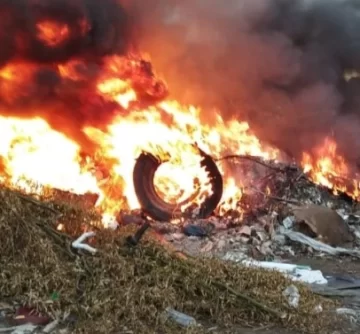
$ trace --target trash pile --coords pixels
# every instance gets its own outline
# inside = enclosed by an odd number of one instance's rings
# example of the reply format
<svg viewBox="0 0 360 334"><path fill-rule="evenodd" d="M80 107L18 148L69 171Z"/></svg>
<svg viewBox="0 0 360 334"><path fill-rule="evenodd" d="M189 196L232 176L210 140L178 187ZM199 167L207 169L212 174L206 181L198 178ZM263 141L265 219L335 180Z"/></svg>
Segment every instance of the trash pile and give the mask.
<svg viewBox="0 0 360 334"><path fill-rule="evenodd" d="M314 293L302 283L294 281L280 273L210 258L194 258L178 251L165 242L163 236L151 228L145 234L141 240L133 224L120 226L116 231L97 228L95 223L100 220L96 213L83 207L74 201L67 201L48 194L46 198L34 198L3 187L0 190L0 255L1 272L0 277L0 324L10 333L36 332L49 333L110 333L189 332L199 333L205 332L207 323L218 326L275 324L315 333L332 324L334 303Z"/></svg>
<svg viewBox="0 0 360 334"><path fill-rule="evenodd" d="M193 255L201 255L222 257L228 252L235 252L242 256L247 256L260 260L273 260L284 257L305 256L331 256L346 255L358 258L360 254L359 244L360 230L360 204L343 194L337 195L333 194L331 190L317 185L310 181L303 172L294 166L277 164L267 166L259 165L256 161L247 169L252 171L262 169L253 179L247 175L244 179L253 180L243 188L243 195L238 204L238 209L214 215L207 219L195 219L187 218L175 225L158 224L158 231L163 232L166 239L176 247ZM122 222L130 220L129 215L125 215L120 218ZM258 175L266 175L259 179ZM222 209L220 204L218 211Z"/></svg>

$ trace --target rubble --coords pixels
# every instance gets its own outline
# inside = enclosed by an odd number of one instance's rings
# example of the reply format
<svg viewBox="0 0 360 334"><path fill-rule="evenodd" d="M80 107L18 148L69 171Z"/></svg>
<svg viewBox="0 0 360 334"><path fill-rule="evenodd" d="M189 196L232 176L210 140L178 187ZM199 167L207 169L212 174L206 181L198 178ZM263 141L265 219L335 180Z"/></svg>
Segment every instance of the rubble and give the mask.
<svg viewBox="0 0 360 334"><path fill-rule="evenodd" d="M243 194L239 209L242 213L240 218L231 211L227 212L222 210L221 204L211 217L207 219L188 218L172 226L172 233L178 237L169 239L175 246L194 255L198 254L221 257L227 252L241 250L248 255L257 259L264 259L293 256L300 254L314 256L346 254L350 256L357 256L357 237L360 233L356 226L358 219L356 214L360 211L360 207L347 196L334 195L329 189L316 185L308 179L304 173L295 166L262 161L258 169L259 161L242 157L236 158L247 159L247 171L259 170L254 181L249 176L243 190ZM185 233L183 238L178 236L186 230L185 226L191 226L193 230L201 231L201 233ZM201 235L204 240L198 239L189 239L186 235ZM203 231L206 225L214 226L208 232ZM331 250L331 246L336 246L336 251ZM343 251L343 248L349 249L349 252ZM267 177L260 177L261 173ZM210 244L207 239L211 240Z"/></svg>
<svg viewBox="0 0 360 334"><path fill-rule="evenodd" d="M348 255L358 257L360 257L360 250L356 250L337 247L332 247L326 244L311 238L301 233L292 231L287 231L289 232L285 232L285 236L287 237L293 241L301 243L306 245L319 252L325 253L336 256L339 255Z"/></svg>

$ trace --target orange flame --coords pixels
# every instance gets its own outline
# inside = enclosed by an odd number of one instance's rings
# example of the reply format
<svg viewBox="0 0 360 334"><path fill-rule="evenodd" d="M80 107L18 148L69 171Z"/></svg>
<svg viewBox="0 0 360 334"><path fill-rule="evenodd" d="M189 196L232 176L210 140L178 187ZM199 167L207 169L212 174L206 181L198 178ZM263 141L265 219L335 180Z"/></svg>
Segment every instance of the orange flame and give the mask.
<svg viewBox="0 0 360 334"><path fill-rule="evenodd" d="M51 47L57 46L67 40L70 36L70 32L69 28L66 24L62 24L54 21L45 20L37 24L37 28L38 32L37 36L39 40L43 41L46 44Z"/></svg>
<svg viewBox="0 0 360 334"><path fill-rule="evenodd" d="M91 192L101 195L97 205L104 215L109 216L126 207L131 209L139 207L132 183L132 173L136 158L142 150L147 150L158 156L171 158L169 163L163 164L158 171L155 178L157 190L166 200L173 201L188 197L200 186L202 195L207 189L208 183L206 172L200 167L200 157L193 145L196 141L200 147L218 157L228 151L240 154L260 155L266 158L274 158L277 154L277 150L265 150L260 142L251 132L247 123L235 121L225 121L218 114L216 124L203 124L200 120L200 109L193 106L183 106L174 101L164 101L147 108L133 109L128 113L121 113L108 125L106 131L86 126L83 131L93 141L98 144L100 161L116 161L106 167L110 177L108 182L102 182L92 168L95 163L91 161L84 162L80 155L81 148L74 142L62 134L54 130L41 118L27 120L13 117L0 117L0 130L2 137L0 144L0 154L8 181L29 190L26 181L31 181L44 186L67 190L80 194ZM107 99L117 102L120 107L127 109L131 101L137 101L136 92L131 88L129 83L116 77L116 69L125 60L118 57L109 57L97 86L98 93ZM241 198L241 187L237 186L235 180L229 175L225 180L225 188L223 202L228 202L235 207L237 201L228 199ZM76 73L73 69L74 63L59 65L59 73L65 77L76 78ZM17 78L9 75L9 84ZM3 69L4 74L8 69Z"/></svg>
<svg viewBox="0 0 360 334"><path fill-rule="evenodd" d="M336 195L338 192L346 193L354 199L359 200L359 182L352 178L352 176L345 160L342 156L338 154L337 145L331 138L325 138L324 143L320 146L314 149L314 154L303 153L302 164L305 173L307 173L315 183L329 188L333 190Z"/></svg>

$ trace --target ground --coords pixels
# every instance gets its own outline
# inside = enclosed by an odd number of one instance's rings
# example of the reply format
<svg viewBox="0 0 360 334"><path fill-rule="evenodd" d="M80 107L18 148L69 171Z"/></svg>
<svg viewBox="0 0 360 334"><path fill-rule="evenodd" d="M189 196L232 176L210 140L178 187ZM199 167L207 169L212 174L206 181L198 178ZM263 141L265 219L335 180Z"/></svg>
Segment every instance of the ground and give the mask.
<svg viewBox="0 0 360 334"><path fill-rule="evenodd" d="M321 270L325 276L330 275L337 275L335 274L347 275L360 278L360 261L345 257L347 258L321 258L299 257L288 258L288 262L301 265L307 265L316 270ZM260 328L262 327L254 329L238 328L236 329L232 329L231 333L238 334L300 334L297 332L279 328ZM357 334L360 330L360 325L347 323L342 326L341 330L335 330L332 332L327 332L323 334Z"/></svg>
<svg viewBox="0 0 360 334"><path fill-rule="evenodd" d="M295 263L301 265L310 265L313 269L317 269L322 271L324 275L335 275L333 274L349 275L360 278L360 261L356 260L347 257L339 258L331 258L299 257L292 257L294 258L289 258L289 262Z"/></svg>

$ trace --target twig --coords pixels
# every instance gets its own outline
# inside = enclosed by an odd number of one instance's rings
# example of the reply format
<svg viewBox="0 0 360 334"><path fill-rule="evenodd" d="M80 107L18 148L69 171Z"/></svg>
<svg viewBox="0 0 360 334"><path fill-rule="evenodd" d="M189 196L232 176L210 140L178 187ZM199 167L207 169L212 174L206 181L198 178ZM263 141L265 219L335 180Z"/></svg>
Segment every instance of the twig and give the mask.
<svg viewBox="0 0 360 334"><path fill-rule="evenodd" d="M219 288L220 288L224 289L230 293L241 299L246 301L251 304L257 307L263 311L268 313L278 318L283 319L286 317L286 313L281 313L275 310L264 305L250 297L240 293L231 288L224 284L219 282L213 282L211 283Z"/></svg>
<svg viewBox="0 0 360 334"><path fill-rule="evenodd" d="M300 174L296 177L295 182L297 182L302 178L306 179L307 181L308 179L306 175L307 174L302 171L298 173Z"/></svg>
<svg viewBox="0 0 360 334"><path fill-rule="evenodd" d="M39 228L41 229L56 241L60 244L64 244L67 245L66 240L62 240L68 238L66 234L60 233L55 230L50 226L45 223L42 222L36 218L32 217L32 219ZM25 226L29 231L29 227L27 222L15 209L10 207L10 209L15 215ZM66 252L66 253L72 257L74 257L74 255L67 247L65 250L60 247L60 245L58 245L60 249Z"/></svg>
<svg viewBox="0 0 360 334"><path fill-rule="evenodd" d="M55 229L48 225L39 221L36 221L36 224L42 229L51 237L60 243L66 243L66 239L70 239L66 234L56 231Z"/></svg>
<svg viewBox="0 0 360 334"><path fill-rule="evenodd" d="M229 155L216 159L213 160L217 162L219 162L220 161L234 159L239 159L248 160L256 163L273 170L278 171L285 172L286 168L284 168L277 166L273 166L266 162L262 161L260 157L247 155ZM290 166L287 168L291 168Z"/></svg>
<svg viewBox="0 0 360 334"><path fill-rule="evenodd" d="M60 216L63 215L57 210L52 208L38 200L29 196L24 195L16 191L14 191L15 195L20 198L37 206L41 207L54 213Z"/></svg>
<svg viewBox="0 0 360 334"><path fill-rule="evenodd" d="M272 172L266 175L255 182L255 184L260 184L270 179L274 176L277 175L277 171L273 171L275 172Z"/></svg>
<svg viewBox="0 0 360 334"><path fill-rule="evenodd" d="M267 197L269 199L275 200L280 202L284 202L290 204L296 205L298 206L302 206L303 204L301 202L294 200L285 199L280 197L269 195L255 188L251 188L254 190L265 197Z"/></svg>

